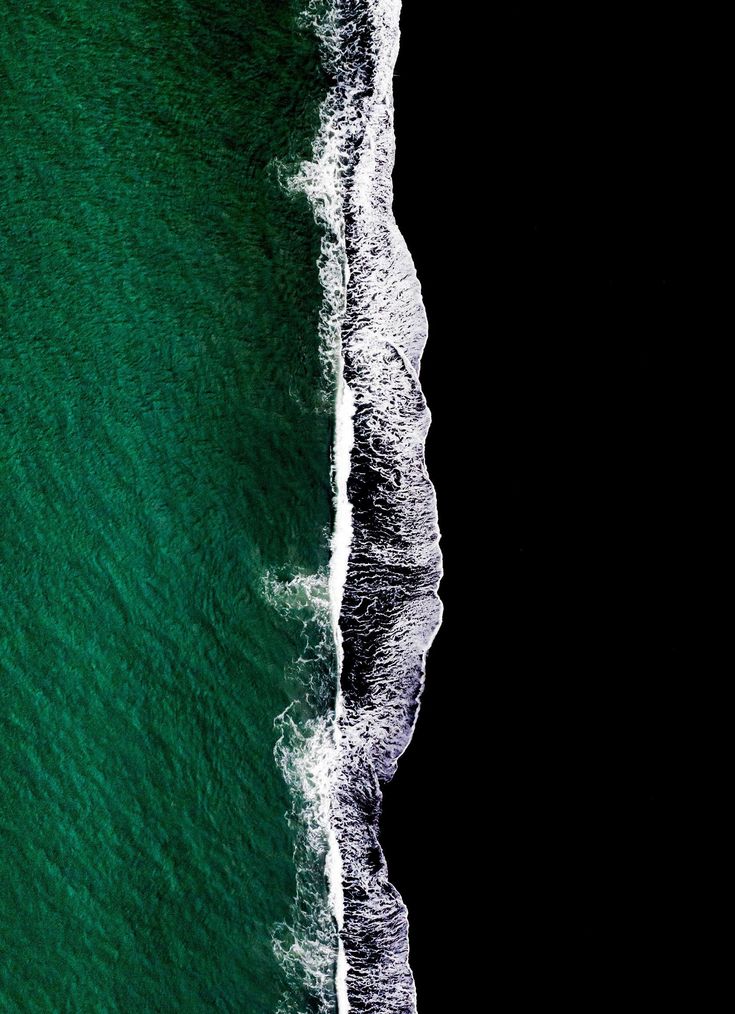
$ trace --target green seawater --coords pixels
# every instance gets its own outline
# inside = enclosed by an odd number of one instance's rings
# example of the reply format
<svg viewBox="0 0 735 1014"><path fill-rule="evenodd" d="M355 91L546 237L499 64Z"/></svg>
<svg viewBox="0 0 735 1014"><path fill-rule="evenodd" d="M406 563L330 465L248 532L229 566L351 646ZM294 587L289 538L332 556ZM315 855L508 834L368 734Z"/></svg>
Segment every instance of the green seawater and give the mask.
<svg viewBox="0 0 735 1014"><path fill-rule="evenodd" d="M0 1012L236 1012L274 1014L289 983L272 950L274 927L290 918L296 887L294 852L298 827L286 818L293 802L273 754L278 731L273 722L299 692L294 672L309 633L302 616L273 609L263 585L325 570L332 517L329 459L333 425L319 355L319 235L305 197L280 186L276 161L290 168L309 155L325 88L316 41L289 0L0 0ZM304 1014L314 1003L293 993L290 1008Z"/></svg>

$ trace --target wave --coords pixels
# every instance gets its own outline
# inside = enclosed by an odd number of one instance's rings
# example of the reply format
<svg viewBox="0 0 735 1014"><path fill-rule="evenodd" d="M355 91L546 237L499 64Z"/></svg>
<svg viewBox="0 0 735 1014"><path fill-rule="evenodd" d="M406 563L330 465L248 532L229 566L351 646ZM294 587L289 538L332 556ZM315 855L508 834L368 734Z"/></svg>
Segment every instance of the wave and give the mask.
<svg viewBox="0 0 735 1014"><path fill-rule="evenodd" d="M322 770L315 826L328 838L326 865L331 910L338 932L338 952L334 961L336 1002L340 1014L409 1014L416 1010L415 984L410 970L407 909L390 881L377 833L384 783L390 780L415 728L423 686L426 654L442 619L438 589L442 574L435 494L425 468L424 449L430 418L418 376L428 325L413 261L392 215L392 174L395 150L392 80L399 43L400 0L324 0L310 4L305 15L322 42L325 63L334 83L324 103L312 160L303 164L288 185L305 193L323 230L320 272L324 295L320 329L327 373L336 380L336 428L333 471L336 511L328 585L331 628L338 655L339 678L331 737L310 731L316 754L299 769Z"/></svg>

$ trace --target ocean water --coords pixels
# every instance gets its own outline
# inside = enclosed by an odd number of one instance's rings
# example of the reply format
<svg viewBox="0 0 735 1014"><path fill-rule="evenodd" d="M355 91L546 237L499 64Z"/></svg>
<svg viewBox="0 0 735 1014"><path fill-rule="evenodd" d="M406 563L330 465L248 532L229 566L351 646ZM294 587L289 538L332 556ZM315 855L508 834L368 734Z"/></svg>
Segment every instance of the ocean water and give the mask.
<svg viewBox="0 0 735 1014"><path fill-rule="evenodd" d="M430 417L418 380L427 324L413 263L392 217L391 175L394 154L392 76L399 40L400 0L133 0L112 4L30 0L6 5L0 41L0 542L0 1009L11 1011L241 1011L250 1014L412 1014L416 1009L406 908L390 882L378 835L382 785L391 778L417 722L427 651L441 618L439 529L423 448Z"/></svg>
<svg viewBox="0 0 735 1014"><path fill-rule="evenodd" d="M0 1008L4 1011L236 1011L315 1010L313 993L273 947L290 948L300 831L291 791L274 753L285 730L276 717L286 709L301 724L332 707L335 669L317 609L333 516L329 455L335 423L318 326L322 296L317 264L321 236L305 197L281 182L310 152L326 87L314 33L302 22L298 3L219 0L11 0L3 5L0 32L0 750Z"/></svg>

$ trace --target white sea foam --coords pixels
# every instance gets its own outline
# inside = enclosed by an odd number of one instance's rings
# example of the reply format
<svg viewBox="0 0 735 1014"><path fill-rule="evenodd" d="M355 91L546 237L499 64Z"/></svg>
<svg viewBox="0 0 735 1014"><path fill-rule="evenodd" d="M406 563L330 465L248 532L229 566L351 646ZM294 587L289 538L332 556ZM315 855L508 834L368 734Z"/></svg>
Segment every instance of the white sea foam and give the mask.
<svg viewBox="0 0 735 1014"><path fill-rule="evenodd" d="M340 679L331 727L324 720L299 725L287 714L280 720L291 734L280 741L280 760L297 797L309 801L301 815L309 827L304 839L314 855L324 854L331 912L339 934L336 959L324 944L329 934L313 931L323 914L314 911L309 935L299 937L282 958L307 965L301 974L327 998L326 969L336 969L333 995L340 1014L412 1014L416 1009L415 988L408 960L408 923L405 907L389 880L377 833L382 783L391 778L417 719L427 651L442 619L437 591L442 572L435 496L424 465L424 445L430 418L417 377L428 324L412 259L393 218L391 177L394 159L392 76L399 45L400 0L313 0L304 15L322 40L324 60L336 81L321 109L321 125L311 161L304 163L289 185L307 195L323 233L319 270L324 293L321 321L322 353L337 407L333 477L336 514L327 584L330 631L336 651Z"/></svg>
<svg viewBox="0 0 735 1014"><path fill-rule="evenodd" d="M319 699L324 697L324 685L334 679L334 646L328 573L298 574L284 580L267 571L263 584L263 598L277 614L301 625L301 650L289 673L301 700L295 700L275 720L278 737L274 752L294 802L288 817L295 834L296 893L290 922L275 927L273 946L289 981L289 989L282 998L278 1014L303 1014L304 993L317 1002L320 1014L333 1014L336 1001L335 970L339 941L333 913L339 902L330 883L325 891L323 870L334 866L335 837L331 819L331 801L336 761L335 718Z"/></svg>

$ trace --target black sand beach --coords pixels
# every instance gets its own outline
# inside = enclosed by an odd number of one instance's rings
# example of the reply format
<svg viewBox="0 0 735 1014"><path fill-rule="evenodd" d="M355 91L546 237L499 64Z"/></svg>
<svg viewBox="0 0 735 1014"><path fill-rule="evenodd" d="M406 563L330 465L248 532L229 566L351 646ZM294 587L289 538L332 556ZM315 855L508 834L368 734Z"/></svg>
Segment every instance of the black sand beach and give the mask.
<svg viewBox="0 0 735 1014"><path fill-rule="evenodd" d="M429 655L426 688L415 736L385 794L381 836L391 875L409 908L411 956L421 1012L470 1009L478 997L512 990L518 1007L542 996L564 997L571 1009L608 1009L636 990L660 997L682 990L682 898L670 888L684 857L687 823L697 811L697 787L682 721L688 712L682 677L689 658L681 614L690 543L681 538L683 476L695 462L679 382L687 372L681 345L693 271L691 201L686 199L687 148L697 119L676 53L685 25L573 24L519 17L489 23L474 39L465 17L430 19L419 0L405 0L395 88L397 148L395 213L418 268L431 328L420 377L434 420L427 446L428 469L437 490L445 567L443 624Z"/></svg>

